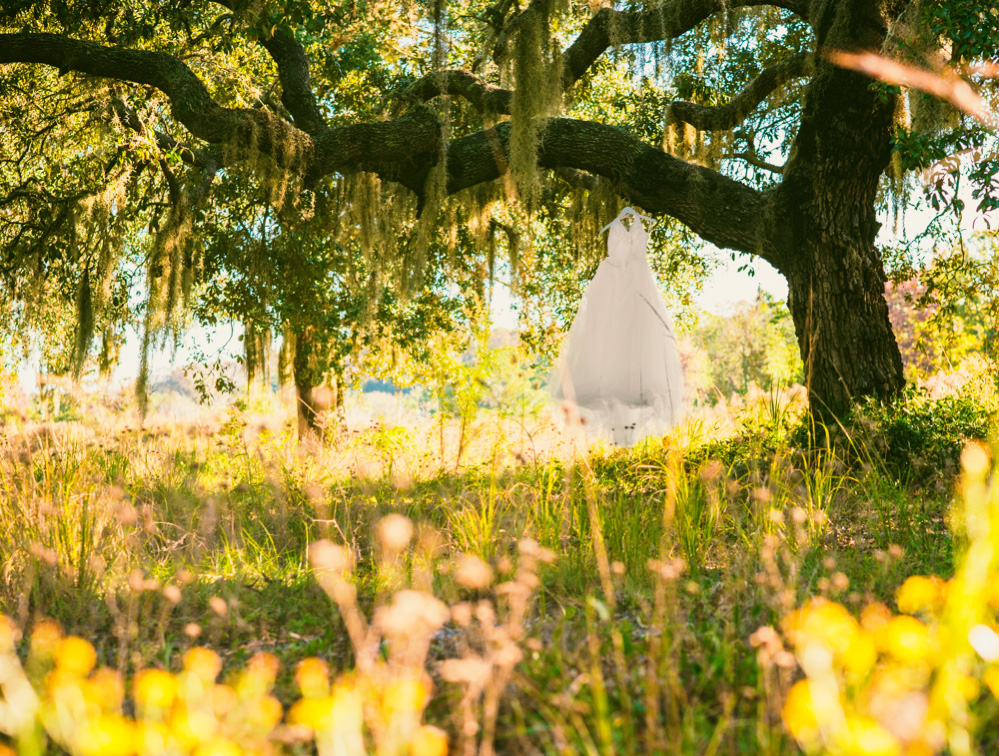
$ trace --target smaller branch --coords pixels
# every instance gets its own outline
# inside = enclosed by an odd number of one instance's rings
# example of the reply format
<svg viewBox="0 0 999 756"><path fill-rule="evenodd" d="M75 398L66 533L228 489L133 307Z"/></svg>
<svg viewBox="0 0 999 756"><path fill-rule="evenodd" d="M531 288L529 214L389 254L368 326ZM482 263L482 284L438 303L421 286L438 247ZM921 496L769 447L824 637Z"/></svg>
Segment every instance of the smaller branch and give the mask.
<svg viewBox="0 0 999 756"><path fill-rule="evenodd" d="M217 162L217 156L207 152L195 149L185 144L165 133L154 129L150 129L160 149L165 152L176 152L183 162L196 167L204 168L211 162ZM137 113L119 98L115 96L112 100L112 106L119 121L122 125L141 135L146 133L147 128L141 121Z"/></svg>
<svg viewBox="0 0 999 756"><path fill-rule="evenodd" d="M722 159L740 159L757 168L773 172L779 174L783 174L784 170L784 166L778 166L767 162L758 157L748 153L742 153L737 152L723 154Z"/></svg>
<svg viewBox="0 0 999 756"><path fill-rule="evenodd" d="M474 74L461 70L446 70L429 74L419 79L403 93L398 104L393 110L397 113L413 103L428 101L443 94L460 96L470 102L480 113L509 114L511 110L512 91L489 84Z"/></svg>
<svg viewBox="0 0 999 756"><path fill-rule="evenodd" d="M785 84L797 78L811 74L813 67L813 58L811 53L795 53L785 60L764 70L726 104L717 106L704 106L684 101L674 101L667 108L665 121L667 126L682 122L688 124L701 131L722 131L732 129L743 121L761 103L771 94Z"/></svg>
<svg viewBox="0 0 999 756"><path fill-rule="evenodd" d="M309 61L304 49L291 31L284 27L278 27L270 38L261 38L260 43L269 53L277 65L279 78L282 86L282 102L294 120L295 125L311 135L328 129L311 87L310 80Z"/></svg>

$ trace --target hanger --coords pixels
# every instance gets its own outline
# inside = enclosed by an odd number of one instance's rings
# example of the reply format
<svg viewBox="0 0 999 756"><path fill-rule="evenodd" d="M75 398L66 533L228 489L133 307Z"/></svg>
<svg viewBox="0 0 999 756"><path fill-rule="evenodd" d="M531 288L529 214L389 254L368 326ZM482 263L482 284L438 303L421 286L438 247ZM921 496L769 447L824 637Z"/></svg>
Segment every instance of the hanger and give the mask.
<svg viewBox="0 0 999 756"><path fill-rule="evenodd" d="M629 206L626 206L619 214L616 218L601 229L597 234L601 234L609 228L615 223L620 221L625 217L629 215L637 218L646 220L653 224L657 222L654 218L639 213Z"/></svg>

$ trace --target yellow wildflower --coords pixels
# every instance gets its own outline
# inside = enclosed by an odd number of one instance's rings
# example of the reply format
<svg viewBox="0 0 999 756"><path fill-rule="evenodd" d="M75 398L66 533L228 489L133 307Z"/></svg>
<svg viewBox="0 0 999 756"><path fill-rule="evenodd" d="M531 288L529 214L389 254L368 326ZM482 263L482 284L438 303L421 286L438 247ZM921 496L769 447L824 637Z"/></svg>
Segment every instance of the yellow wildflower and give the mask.
<svg viewBox="0 0 999 756"><path fill-rule="evenodd" d="M242 756L240 749L237 745L230 740L224 738L216 737L198 746L194 752L194 756Z"/></svg>
<svg viewBox="0 0 999 756"><path fill-rule="evenodd" d="M162 711L168 709L173 703L177 695L177 681L174 676L164 670L152 669L146 669L136 675L133 685L133 696L140 711L157 710Z"/></svg>
<svg viewBox="0 0 999 756"><path fill-rule="evenodd" d="M125 684L120 674L115 670L105 667L101 667L94 672L89 679L90 686L105 711L118 711L122 705L125 694Z"/></svg>
<svg viewBox="0 0 999 756"><path fill-rule="evenodd" d="M281 720L283 713L283 709L279 701L272 696L268 695L259 698L252 703L248 712L247 718L250 724L261 731L267 733L274 729Z"/></svg>
<svg viewBox="0 0 999 756"><path fill-rule="evenodd" d="M937 611L943 603L945 592L945 584L939 577L910 576L896 592L896 601L900 611L909 614L914 614L921 611Z"/></svg>
<svg viewBox="0 0 999 756"><path fill-rule="evenodd" d="M328 696L304 698L295 703L290 710L288 716L289 724L302 725L311 729L314 733L323 731L331 727L333 723L333 698Z"/></svg>
<svg viewBox="0 0 999 756"><path fill-rule="evenodd" d="M295 672L295 679L304 697L310 698L328 695L330 687L329 680L329 669L327 664L320 659L313 657L302 660L298 665Z"/></svg>
<svg viewBox="0 0 999 756"><path fill-rule="evenodd" d="M803 746L816 742L820 735L820 729L811 692L811 683L807 680L800 680L792 686L786 698L782 711L782 718L786 727L793 737Z"/></svg>
<svg viewBox="0 0 999 756"><path fill-rule="evenodd" d="M136 724L135 739L137 753L141 756L161 756L167 752L170 745L170 732L164 723L147 720L139 720Z"/></svg>
<svg viewBox="0 0 999 756"><path fill-rule="evenodd" d="M250 659L244 672L240 677L237 689L240 698L253 698L263 695L272 687L280 666L278 659L270 653L257 653Z"/></svg>
<svg viewBox="0 0 999 756"><path fill-rule="evenodd" d="M84 639L74 636L69 636L61 640L55 648L55 661L57 669L81 677L88 675L96 663L96 653L92 645Z"/></svg>
<svg viewBox="0 0 999 756"><path fill-rule="evenodd" d="M361 722L363 718L363 712L364 698L361 691L349 677L337 681L333 688L331 699L332 703L332 715L336 722Z"/></svg>
<svg viewBox="0 0 999 756"><path fill-rule="evenodd" d="M429 682L423 677L414 675L399 678L389 681L382 690L382 711L387 721L399 715L408 715L422 712L427 702L430 692Z"/></svg>
<svg viewBox="0 0 999 756"><path fill-rule="evenodd" d="M854 643L860 630L859 625L852 615L840 604L821 598L813 598L805 606L789 615L783 622L784 629L794 644L800 648L813 644L817 644L829 649L842 658Z"/></svg>
<svg viewBox="0 0 999 756"><path fill-rule="evenodd" d="M213 683L221 670L221 660L217 653L208 648L200 647L195 647L186 652L183 659L184 669L205 683Z"/></svg>
<svg viewBox="0 0 999 756"><path fill-rule="evenodd" d="M860 620L862 628L870 633L877 633L882 627L886 625L893 615L890 609L882 603L877 602L873 602L866 605L861 611Z"/></svg>
<svg viewBox="0 0 999 756"><path fill-rule="evenodd" d="M862 630L856 633L847 651L842 658L842 663L844 670L855 678L862 678L874 667L878 656L875 640L870 633Z"/></svg>
<svg viewBox="0 0 999 756"><path fill-rule="evenodd" d="M222 684L214 684L211 690L211 708L217 718L221 719L237 706L238 700L236 693L231 686Z"/></svg>
<svg viewBox="0 0 999 756"><path fill-rule="evenodd" d="M983 672L983 681L995 697L999 700L999 667L991 666Z"/></svg>
<svg viewBox="0 0 999 756"><path fill-rule="evenodd" d="M926 661L932 650L932 645L928 628L915 618L908 616L896 616L885 625L880 634L882 647L898 660L905 662Z"/></svg>
<svg viewBox="0 0 999 756"><path fill-rule="evenodd" d="M34 627L30 641L30 651L32 655L50 659L55 652L63 635L61 627L58 623L52 620L43 620Z"/></svg>
<svg viewBox="0 0 999 756"><path fill-rule="evenodd" d="M854 717L848 723L852 747L849 752L858 756L899 756L902 752L900 743L894 735L883 727L875 720L869 717Z"/></svg>
<svg viewBox="0 0 999 756"><path fill-rule="evenodd" d="M216 735L218 728L218 722L214 715L201 709L191 709L185 706L181 706L176 708L169 722L170 731L181 743L187 749L192 749L199 744L206 742Z"/></svg>
<svg viewBox="0 0 999 756"><path fill-rule="evenodd" d="M74 750L81 756L129 756L136 751L135 727L133 723L118 714L102 714L82 722L76 731L74 739Z"/></svg>
<svg viewBox="0 0 999 756"><path fill-rule="evenodd" d="M428 725L422 725L414 734L410 744L410 756L446 756L448 749L447 737L443 731L436 727Z"/></svg>

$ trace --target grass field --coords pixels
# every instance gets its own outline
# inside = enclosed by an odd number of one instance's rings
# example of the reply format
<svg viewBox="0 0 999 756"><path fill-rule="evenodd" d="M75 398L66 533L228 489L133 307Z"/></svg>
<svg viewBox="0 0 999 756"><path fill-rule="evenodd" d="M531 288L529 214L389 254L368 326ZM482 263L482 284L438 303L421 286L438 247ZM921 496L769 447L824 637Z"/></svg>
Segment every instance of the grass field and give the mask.
<svg viewBox="0 0 999 756"><path fill-rule="evenodd" d="M999 494L988 487L988 451L965 441L989 436L997 388L987 372L940 397L913 390L895 409L860 408L845 427L811 428L792 394L774 392L719 413L694 416L672 434L625 450L578 446L542 413L524 417L484 410L462 432L460 460L456 423L367 426L314 445L299 445L278 416L230 408L187 423L139 428L97 404L72 423L40 424L8 415L0 460L0 610L10 621L0 627L0 730L18 753L35 754L56 747L77 754L296 752L352 753L638 753L717 754L987 752L997 744L993 662L970 627L994 627L999 554Z"/></svg>

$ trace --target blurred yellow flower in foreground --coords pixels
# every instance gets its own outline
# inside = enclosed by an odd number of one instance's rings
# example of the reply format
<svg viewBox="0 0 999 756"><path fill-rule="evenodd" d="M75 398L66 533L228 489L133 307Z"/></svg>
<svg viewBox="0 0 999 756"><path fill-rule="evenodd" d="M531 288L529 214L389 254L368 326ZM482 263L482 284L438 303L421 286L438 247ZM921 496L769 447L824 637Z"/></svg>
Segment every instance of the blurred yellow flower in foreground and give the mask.
<svg viewBox="0 0 999 756"><path fill-rule="evenodd" d="M133 685L133 695L140 712L147 712L151 709L162 711L172 706L177 694L177 681L171 674L162 670L148 669L140 672L136 675Z"/></svg>
<svg viewBox="0 0 999 756"><path fill-rule="evenodd" d="M332 697L325 696L301 699L293 705L288 714L289 723L307 727L314 732L320 732L331 727L333 722L332 713Z"/></svg>
<svg viewBox="0 0 999 756"><path fill-rule="evenodd" d="M382 689L382 714L386 720L401 715L421 714L429 698L430 690L429 681L415 675L391 680Z"/></svg>
<svg viewBox="0 0 999 756"><path fill-rule="evenodd" d="M96 653L92 645L84 639L74 636L69 636L60 641L55 650L55 661L57 669L82 677L88 675L96 663Z"/></svg>
<svg viewBox="0 0 999 756"><path fill-rule="evenodd" d="M121 676L116 670L102 667L96 670L87 681L93 693L103 710L109 712L119 711L124 701L125 691L125 686Z"/></svg>
<svg viewBox="0 0 999 756"><path fill-rule="evenodd" d="M247 716L248 722L259 731L266 734L279 724L283 716L283 708L280 702L272 696L263 696L254 702Z"/></svg>
<svg viewBox="0 0 999 756"><path fill-rule="evenodd" d="M439 728L428 725L422 725L416 732L411 741L410 752L411 756L446 756L448 749L447 735Z"/></svg>
<svg viewBox="0 0 999 756"><path fill-rule="evenodd" d="M783 622L784 630L795 645L801 647L813 644L819 644L839 655L845 654L855 642L860 630L860 626L854 617L840 604L821 598L813 598L803 607L787 616Z"/></svg>
<svg viewBox="0 0 999 756"><path fill-rule="evenodd" d="M296 682L303 695L308 698L328 695L330 687L329 678L329 667L323 660L314 657L310 657L301 661L296 668L295 675Z"/></svg>
<svg viewBox="0 0 999 756"><path fill-rule="evenodd" d="M146 720L141 720L136 723L135 739L137 753L141 756L160 756L166 753L170 745L170 733L165 723Z"/></svg>
<svg viewBox="0 0 999 756"><path fill-rule="evenodd" d="M249 661L246 668L240 677L237 687L237 693L242 698L254 698L262 695L271 689L275 680L280 667L278 659L271 654L262 652L254 655Z"/></svg>
<svg viewBox="0 0 999 756"><path fill-rule="evenodd" d="M908 614L914 614L921 611L937 612L942 605L946 594L946 583L938 577L910 576L896 592L896 601L900 612Z"/></svg>
<svg viewBox="0 0 999 756"><path fill-rule="evenodd" d="M928 657L932 651L932 644L928 628L915 618L908 616L896 616L889 621L878 634L880 645L897 659L904 662L910 662L929 661Z"/></svg>
<svg viewBox="0 0 999 756"><path fill-rule="evenodd" d="M73 750L81 756L129 756L136 751L135 725L121 715L113 714L102 714L94 718L86 720L81 723L74 736Z"/></svg>
<svg viewBox="0 0 999 756"><path fill-rule="evenodd" d="M206 684L214 682L221 670L221 660L217 653L208 648L200 647L195 647L186 652L183 659L184 670L196 677Z"/></svg>
<svg viewBox="0 0 999 756"><path fill-rule="evenodd" d="M799 743L806 744L815 742L820 737L820 728L811 693L811 683L807 680L800 680L793 685L785 700L782 712L783 721L788 730Z"/></svg>
<svg viewBox="0 0 999 756"><path fill-rule="evenodd" d="M848 724L851 740L850 747L846 752L852 755L861 756L900 756L902 752L901 744L896 737L873 718L860 716L851 719Z"/></svg>
<svg viewBox="0 0 999 756"><path fill-rule="evenodd" d="M240 747L230 740L223 738L213 738L207 742L199 745L194 752L194 756L243 756Z"/></svg>
<svg viewBox="0 0 999 756"><path fill-rule="evenodd" d="M52 620L43 620L36 625L32 631L30 643L30 651L31 655L44 658L50 658L54 655L63 636L62 630L58 623Z"/></svg>

